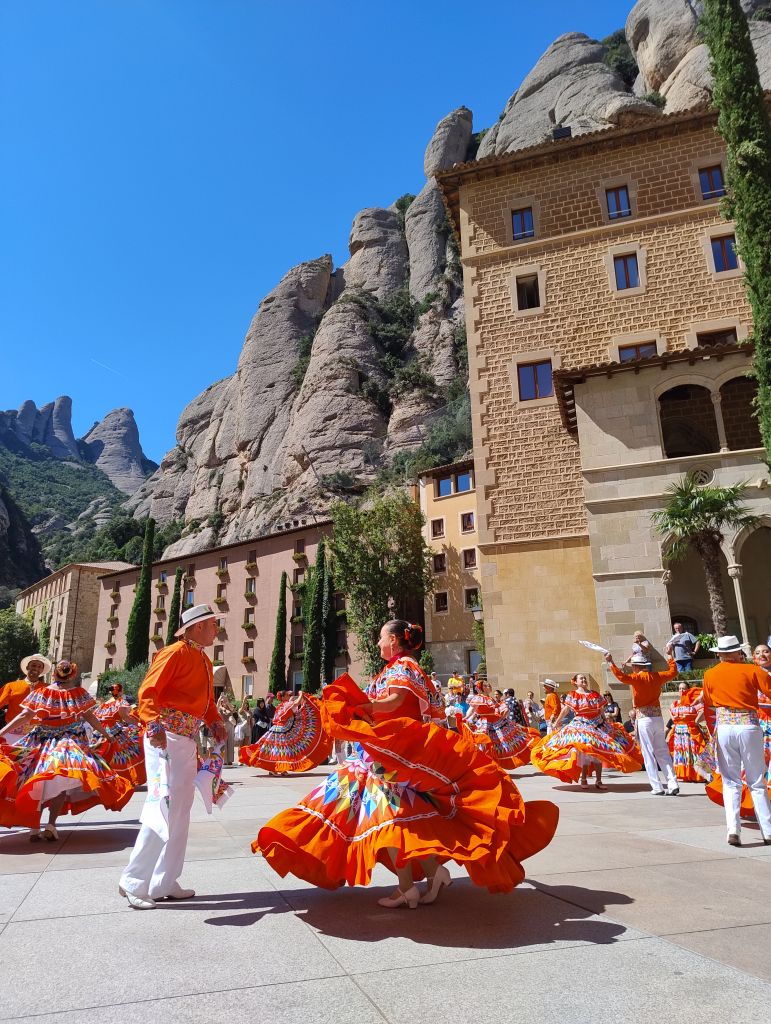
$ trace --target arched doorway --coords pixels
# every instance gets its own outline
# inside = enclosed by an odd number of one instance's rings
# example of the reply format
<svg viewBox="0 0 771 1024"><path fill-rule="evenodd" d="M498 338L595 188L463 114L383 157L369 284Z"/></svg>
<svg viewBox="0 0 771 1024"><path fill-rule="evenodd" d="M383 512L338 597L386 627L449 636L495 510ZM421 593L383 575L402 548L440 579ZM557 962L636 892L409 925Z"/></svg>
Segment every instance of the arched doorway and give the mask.
<svg viewBox="0 0 771 1024"><path fill-rule="evenodd" d="M694 384L683 384L666 390L659 398L659 407L663 446L665 457L673 458L717 452L721 449L714 404L708 388Z"/></svg>
<svg viewBox="0 0 771 1024"><path fill-rule="evenodd" d="M683 560L670 565L671 576L667 585L667 591L671 620L696 625L696 632L713 632L713 625L702 562L696 552L691 549ZM733 582L728 573L727 561L721 552L721 574L726 608L728 632L742 636Z"/></svg>
<svg viewBox="0 0 771 1024"><path fill-rule="evenodd" d="M761 526L750 534L741 546L739 556L742 569L740 582L747 626L748 642L752 645L762 642L766 642L771 631L771 527Z"/></svg>

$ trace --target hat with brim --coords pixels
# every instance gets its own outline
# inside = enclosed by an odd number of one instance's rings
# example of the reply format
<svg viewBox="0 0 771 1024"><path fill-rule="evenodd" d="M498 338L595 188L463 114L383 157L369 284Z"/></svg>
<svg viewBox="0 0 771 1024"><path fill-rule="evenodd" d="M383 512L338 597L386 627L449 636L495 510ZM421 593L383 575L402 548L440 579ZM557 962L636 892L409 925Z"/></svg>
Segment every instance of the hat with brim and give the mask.
<svg viewBox="0 0 771 1024"><path fill-rule="evenodd" d="M39 653L35 653L26 657L21 660L20 665L21 671L26 675L28 667L32 662L40 662L44 667L44 673L50 672L53 666L50 660L46 657Z"/></svg>
<svg viewBox="0 0 771 1024"><path fill-rule="evenodd" d="M717 654L723 654L744 651L738 638L734 635L718 637L717 646L709 648L710 652Z"/></svg>
<svg viewBox="0 0 771 1024"><path fill-rule="evenodd" d="M639 666L647 666L652 664L651 661L642 654L635 654L629 659L629 664Z"/></svg>
<svg viewBox="0 0 771 1024"><path fill-rule="evenodd" d="M555 690L558 688L558 684L553 680L549 678L543 680L541 684L542 687L547 687L551 688Z"/></svg>
<svg viewBox="0 0 771 1024"><path fill-rule="evenodd" d="M202 604L186 609L182 614L180 628L174 633L175 637L182 637L188 628L200 622L216 618L217 614L208 604Z"/></svg>

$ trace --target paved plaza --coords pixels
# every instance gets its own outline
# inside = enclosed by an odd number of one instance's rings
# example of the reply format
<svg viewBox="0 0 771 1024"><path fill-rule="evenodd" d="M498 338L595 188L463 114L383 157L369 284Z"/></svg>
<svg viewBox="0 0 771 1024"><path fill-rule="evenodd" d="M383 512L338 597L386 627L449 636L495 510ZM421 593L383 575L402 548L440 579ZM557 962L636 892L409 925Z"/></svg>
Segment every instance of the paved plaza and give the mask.
<svg viewBox="0 0 771 1024"><path fill-rule="evenodd" d="M608 777L611 793L583 792L523 768L514 775L526 798L551 798L561 806L561 823L549 849L527 862L528 881L508 896L492 896L473 887L461 871L436 905L413 910L383 910L374 901L392 888L389 872L378 869L372 887L322 892L292 877L282 880L248 850L260 824L308 791L325 770L277 780L253 769L225 770L236 791L225 809L208 818L197 798L183 883L197 888L196 899L146 912L132 911L117 892L118 878L136 834L143 793L136 794L120 816L93 809L77 820L63 819L62 843L31 845L21 833L0 835L0 955L5 970L0 1020L65 1024L226 1022L230 1024L436 1024L484 1024L525 1019L529 1024L595 1021L679 1024L696 1020L767 1021L771 984L771 847L762 846L757 830L745 828L743 849L726 846L722 811L707 800L700 785L686 785L681 799L651 797L643 774Z"/></svg>

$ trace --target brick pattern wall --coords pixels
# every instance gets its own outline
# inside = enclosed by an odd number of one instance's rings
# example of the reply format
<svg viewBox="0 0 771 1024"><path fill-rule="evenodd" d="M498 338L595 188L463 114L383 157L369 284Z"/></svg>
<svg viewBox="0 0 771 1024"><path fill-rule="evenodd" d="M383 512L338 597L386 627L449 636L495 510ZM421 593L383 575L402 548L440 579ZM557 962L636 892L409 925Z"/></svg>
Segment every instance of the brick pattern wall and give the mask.
<svg viewBox="0 0 771 1024"><path fill-rule="evenodd" d="M609 361L612 338L648 330L660 333L667 349L686 349L686 333L697 323L733 316L743 325L751 319L741 279L714 280L704 254L703 237L709 227L721 223L717 205L698 202L691 174L700 157L712 163L720 145L711 124L698 123L642 141L625 140L617 147L598 146L546 164L542 159L502 176L463 185L461 197L473 412L479 493L480 531L482 543L501 543L586 533L577 441L562 427L556 403L529 407L514 401L511 370L514 358L528 352L553 351L565 368ZM629 297L611 290L606 262L609 248L621 244L644 249L648 287ZM510 283L516 266L537 264L545 271L545 307L543 313L516 318L512 306ZM539 239L504 250L506 202L520 196L537 196L540 209ZM605 225L597 192L601 182L625 176L637 184L637 217Z"/></svg>

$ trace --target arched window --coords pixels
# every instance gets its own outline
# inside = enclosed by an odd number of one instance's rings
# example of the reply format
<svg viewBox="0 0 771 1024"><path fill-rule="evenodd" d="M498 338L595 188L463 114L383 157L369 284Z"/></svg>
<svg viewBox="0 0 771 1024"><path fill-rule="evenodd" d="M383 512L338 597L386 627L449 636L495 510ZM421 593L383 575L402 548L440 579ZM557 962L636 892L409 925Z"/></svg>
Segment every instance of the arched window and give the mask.
<svg viewBox="0 0 771 1024"><path fill-rule="evenodd" d="M671 388L659 397L659 406L664 452L667 459L716 452L720 451L720 445L715 410L711 395L707 388L692 384L685 384Z"/></svg>
<svg viewBox="0 0 771 1024"><path fill-rule="evenodd" d="M725 429L726 443L729 450L739 450L763 447L758 423L753 411L752 404L757 391L756 381L744 376L738 376L724 383L720 389L722 415Z"/></svg>

